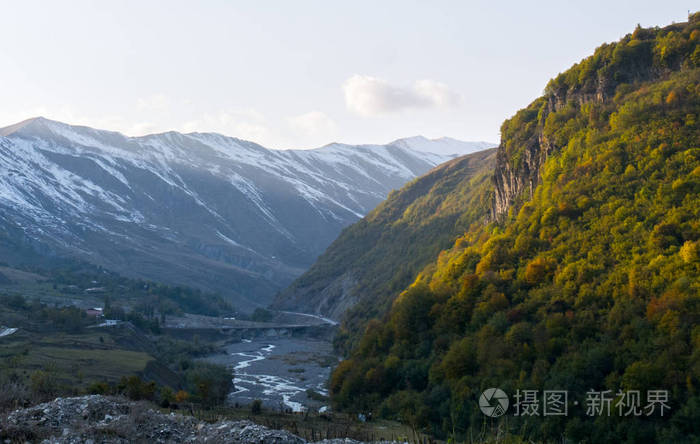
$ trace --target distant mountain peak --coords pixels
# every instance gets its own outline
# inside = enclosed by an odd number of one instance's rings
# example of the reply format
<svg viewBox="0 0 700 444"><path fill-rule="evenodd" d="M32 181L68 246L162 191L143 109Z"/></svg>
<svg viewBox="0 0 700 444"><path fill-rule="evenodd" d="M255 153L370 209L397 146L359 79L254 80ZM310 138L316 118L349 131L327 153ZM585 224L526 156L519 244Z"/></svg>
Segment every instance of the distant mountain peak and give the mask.
<svg viewBox="0 0 700 444"><path fill-rule="evenodd" d="M33 117L11 125L1 128L0 129L0 136L6 137L31 125L37 123L49 122L50 120L40 116L37 117Z"/></svg>
<svg viewBox="0 0 700 444"><path fill-rule="evenodd" d="M398 146L416 151L428 152L443 155L448 155L454 157L479 151L498 146L498 143L479 141L464 141L444 136L433 140L421 135L414 136L398 139L388 144L389 145Z"/></svg>
<svg viewBox="0 0 700 444"><path fill-rule="evenodd" d="M428 142L431 140L426 137L422 135L415 135L417 136L412 136L395 140L394 142L406 141L407 142L411 141L422 142Z"/></svg>

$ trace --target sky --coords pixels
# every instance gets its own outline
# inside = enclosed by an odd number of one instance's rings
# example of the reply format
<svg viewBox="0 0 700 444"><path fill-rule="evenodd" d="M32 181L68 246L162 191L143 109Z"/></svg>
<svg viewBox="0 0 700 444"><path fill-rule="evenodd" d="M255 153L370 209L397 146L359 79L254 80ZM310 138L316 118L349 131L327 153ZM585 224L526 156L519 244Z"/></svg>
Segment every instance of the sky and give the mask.
<svg viewBox="0 0 700 444"><path fill-rule="evenodd" d="M616 41L637 26L658 26L685 21L695 2L670 0L602 1L377 1L221 1L213 0L65 1L0 0L0 128L34 116L116 131L133 136L172 130L184 132L217 132L280 149L317 147L331 142L358 143L385 143L403 137L422 135L431 138L446 136L464 140L498 142L501 123L541 94L548 80L588 55L603 42Z"/></svg>

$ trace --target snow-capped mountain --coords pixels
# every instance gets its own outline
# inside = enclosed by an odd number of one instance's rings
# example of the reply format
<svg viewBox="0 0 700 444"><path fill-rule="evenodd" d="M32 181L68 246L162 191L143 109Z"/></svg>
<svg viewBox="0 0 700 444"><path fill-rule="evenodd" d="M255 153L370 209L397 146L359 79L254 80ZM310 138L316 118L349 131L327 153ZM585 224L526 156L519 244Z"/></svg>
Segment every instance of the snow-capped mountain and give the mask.
<svg viewBox="0 0 700 444"><path fill-rule="evenodd" d="M359 219L386 197L387 193L449 158L395 144L354 146L333 144L314 150L272 151L254 143L211 133L166 133L137 137L36 118L0 130L0 232L24 235L25 241L47 254L76 256L130 276L194 286L229 295L243 310L268 303L277 291L305 271L345 226Z"/></svg>
<svg viewBox="0 0 700 444"><path fill-rule="evenodd" d="M437 153L443 155L455 157L480 151L498 146L498 143L485 142L481 141L474 142L472 141L463 141L447 137L433 139L429 139L423 136L413 136L415 137L401 138L389 144L421 152Z"/></svg>

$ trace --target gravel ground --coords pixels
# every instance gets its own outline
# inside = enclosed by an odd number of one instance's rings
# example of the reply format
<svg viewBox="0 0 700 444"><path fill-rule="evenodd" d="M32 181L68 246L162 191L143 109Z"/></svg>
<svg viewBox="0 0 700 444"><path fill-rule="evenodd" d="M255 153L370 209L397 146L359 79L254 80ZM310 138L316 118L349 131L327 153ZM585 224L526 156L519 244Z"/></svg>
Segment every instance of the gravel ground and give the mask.
<svg viewBox="0 0 700 444"><path fill-rule="evenodd" d="M74 398L62 398L30 408L17 410L0 419L0 438L7 442L32 442L69 444L78 443L188 443L200 442L207 443L235 442L257 444L304 444L304 440L285 431L272 430L248 421L223 421L211 424L200 422L193 418L173 413L166 414L151 410L147 404L131 402L121 398L94 395Z"/></svg>
<svg viewBox="0 0 700 444"><path fill-rule="evenodd" d="M115 444L138 443L160 444L171 443L234 443L257 444L307 444L304 439L285 431L273 430L249 421L221 421L213 423L200 422L194 418L173 413L167 414L153 410L147 403L129 401L123 398L93 395L73 398L58 398L53 401L24 409L20 409L0 417L0 442L6 443L21 442L56 444L98 443ZM358 441L347 439L322 440L323 444L359 444Z"/></svg>

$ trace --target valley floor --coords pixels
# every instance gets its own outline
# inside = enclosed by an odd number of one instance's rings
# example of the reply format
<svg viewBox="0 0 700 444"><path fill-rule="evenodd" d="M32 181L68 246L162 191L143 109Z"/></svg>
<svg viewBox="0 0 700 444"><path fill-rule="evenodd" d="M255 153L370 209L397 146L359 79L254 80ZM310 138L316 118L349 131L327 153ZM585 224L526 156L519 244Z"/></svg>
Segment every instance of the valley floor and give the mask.
<svg viewBox="0 0 700 444"><path fill-rule="evenodd" d="M230 344L225 347L225 353L212 356L206 360L233 368L235 391L229 395L229 403L233 405L247 405L257 399L261 400L264 406L271 409L299 412L309 409L316 410L326 405L326 385L332 367L338 362L338 358L333 354L331 342L307 338L285 337L279 338L260 337L253 339L244 339L238 343Z"/></svg>

